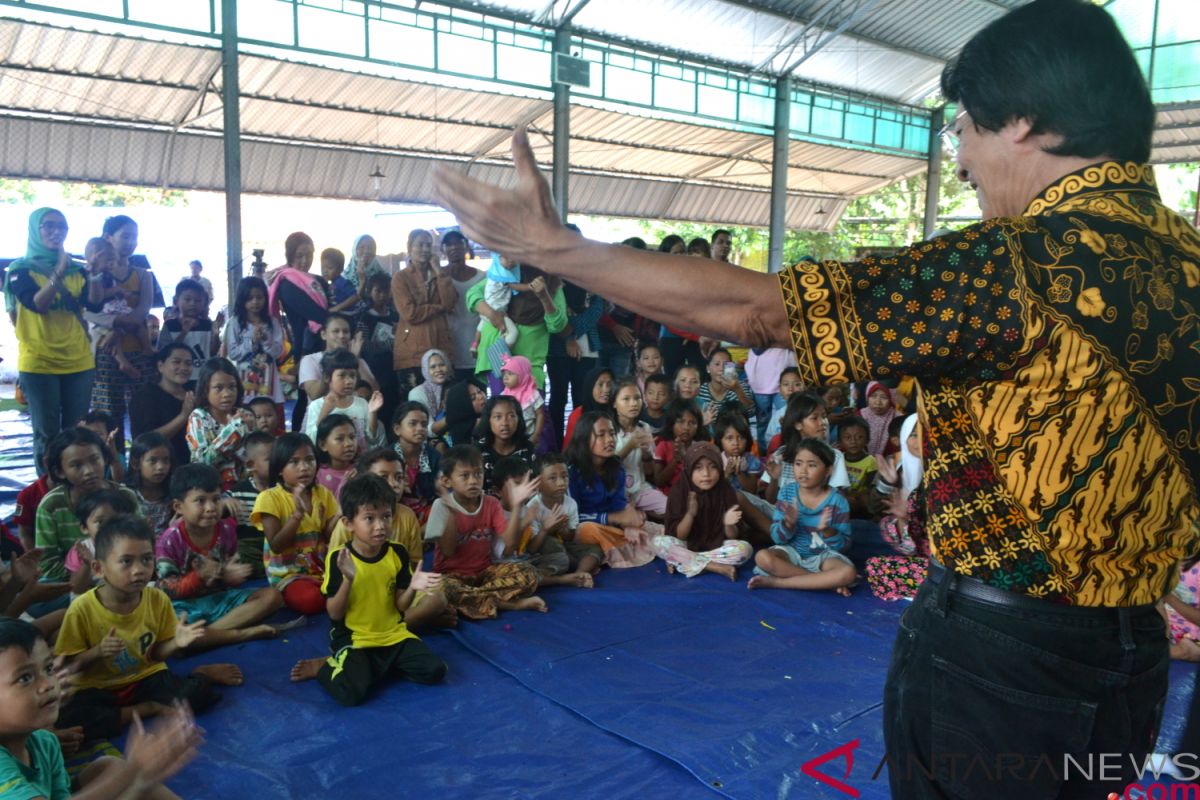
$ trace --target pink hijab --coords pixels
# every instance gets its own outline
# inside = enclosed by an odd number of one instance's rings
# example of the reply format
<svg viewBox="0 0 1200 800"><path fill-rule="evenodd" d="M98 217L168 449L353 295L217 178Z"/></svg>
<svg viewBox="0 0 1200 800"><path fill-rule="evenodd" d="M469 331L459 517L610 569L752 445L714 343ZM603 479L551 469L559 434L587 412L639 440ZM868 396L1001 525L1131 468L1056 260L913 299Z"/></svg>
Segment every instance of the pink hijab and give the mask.
<svg viewBox="0 0 1200 800"><path fill-rule="evenodd" d="M292 284L302 291L317 305L322 308L328 308L328 299L319 281L312 275L295 268L285 265L273 276L268 289L268 308L269 314L277 319L281 318L282 307L278 293L280 287L285 282ZM320 323L315 321L309 321L309 329L318 334L322 327Z"/></svg>
<svg viewBox="0 0 1200 800"><path fill-rule="evenodd" d="M509 356L502 361L502 370L510 372L516 375L518 379L517 385L512 388L505 388L501 394L514 397L523 409L530 407L538 394L537 385L532 375L531 363L525 356Z"/></svg>
<svg viewBox="0 0 1200 800"><path fill-rule="evenodd" d="M868 399L874 391L884 391L888 395L891 406L884 415L878 415L868 407L859 410L859 416L869 425L870 435L867 450L871 455L880 456L888 446L888 429L892 420L898 416L895 406L895 401L890 389L876 381L870 381L867 386L865 395Z"/></svg>

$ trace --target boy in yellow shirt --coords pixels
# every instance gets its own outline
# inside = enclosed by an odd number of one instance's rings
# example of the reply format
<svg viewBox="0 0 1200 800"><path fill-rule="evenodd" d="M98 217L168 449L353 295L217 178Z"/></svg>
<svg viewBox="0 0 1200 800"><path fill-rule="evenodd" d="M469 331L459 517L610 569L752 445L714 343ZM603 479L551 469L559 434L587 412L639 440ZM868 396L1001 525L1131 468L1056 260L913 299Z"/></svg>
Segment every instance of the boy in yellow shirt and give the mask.
<svg viewBox="0 0 1200 800"><path fill-rule="evenodd" d="M243 681L240 670L233 664L205 665L185 678L169 672L164 660L204 637L205 622L188 624L185 616L177 621L169 598L161 591L148 585L155 575L154 538L144 518L124 514L105 522L95 537L95 555L91 570L103 583L75 599L67 610L54 652L67 658L68 668L79 673L76 682L79 690L60 711L58 727L82 726L86 739L116 737L135 715L145 718L164 713L175 700L186 700L197 713L211 707L220 697L211 684L237 685Z"/></svg>
<svg viewBox="0 0 1200 800"><path fill-rule="evenodd" d="M390 541L396 495L383 479L372 475L359 475L344 484L342 494L343 520L353 536L344 546L329 549L322 588L331 624L331 657L316 665L310 660L298 663L292 673L292 680L316 679L341 705L352 706L362 703L371 691L388 679L404 678L422 684L439 683L446 675L447 665L406 627L404 616L418 590L427 592L437 588L442 576L424 572L419 556L412 567L405 547Z"/></svg>

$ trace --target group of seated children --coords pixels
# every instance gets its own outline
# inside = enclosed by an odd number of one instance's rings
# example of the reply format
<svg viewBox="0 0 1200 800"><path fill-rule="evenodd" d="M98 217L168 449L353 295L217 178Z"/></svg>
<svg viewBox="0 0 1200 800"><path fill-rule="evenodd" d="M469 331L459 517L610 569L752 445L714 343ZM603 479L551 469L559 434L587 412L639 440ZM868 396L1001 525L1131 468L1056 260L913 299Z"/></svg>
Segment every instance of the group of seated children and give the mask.
<svg viewBox="0 0 1200 800"><path fill-rule="evenodd" d="M0 584L0 613L26 615L64 663L78 689L58 710L56 727L80 739L114 736L135 720L167 713L181 700L199 713L219 699L213 685L237 685L243 677L234 664L206 665L183 677L168 670L164 661L177 653L272 637L287 627L266 622L283 607L303 615L329 613L332 654L298 662L292 680L316 679L339 703L360 704L381 681L401 676L427 684L442 680L447 667L413 631L495 616L502 610L548 610L539 588L558 585L590 589L602 567L640 566L657 557L688 578L711 571L734 579L736 567L754 558L750 588L832 589L847 595L858 577L848 556L851 508L859 494L903 487L890 504L890 530L906 564L883 563L870 572L892 580L924 555L911 512L920 478L920 443L914 417L907 420L902 463L865 452L873 430L854 416L843 417L834 450L824 400L796 385L794 370L784 371L779 391L788 395L773 448L760 454L738 391L709 392L707 396L738 398L717 414L688 397L692 367L682 367L674 398L664 377L654 372L619 382L598 375L591 401L577 414L564 452L534 453L519 392L489 399L469 443L433 446L428 408L414 401L398 405L391 419L395 445L386 447L378 393L358 394L358 357L337 347L320 358L326 392L308 405L304 431L278 434L274 403L244 404L240 371L225 358L210 358L201 368L186 432L192 463L176 466L169 442L157 432L134 439L125 486L113 481L114 448L87 424L63 431L49 443L33 528L35 550L15 560ZM19 645L12 656L27 660L42 651ZM432 549L432 572L422 566L426 548ZM266 586L246 584L265 574Z"/></svg>

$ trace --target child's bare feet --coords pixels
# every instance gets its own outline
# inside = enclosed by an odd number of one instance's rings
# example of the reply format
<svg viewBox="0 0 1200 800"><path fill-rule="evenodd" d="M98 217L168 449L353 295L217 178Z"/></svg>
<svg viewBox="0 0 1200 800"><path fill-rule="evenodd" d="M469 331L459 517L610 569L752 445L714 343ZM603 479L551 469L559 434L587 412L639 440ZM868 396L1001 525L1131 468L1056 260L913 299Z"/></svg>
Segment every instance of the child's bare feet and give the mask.
<svg viewBox="0 0 1200 800"><path fill-rule="evenodd" d="M852 596L851 586L841 586L835 588L835 592L841 596L848 597Z"/></svg>
<svg viewBox="0 0 1200 800"><path fill-rule="evenodd" d="M453 628L457 627L459 620L457 612L454 608L447 607L438 614L433 623L438 627Z"/></svg>
<svg viewBox="0 0 1200 800"><path fill-rule="evenodd" d="M325 658L310 658L298 661L293 667L290 673L290 679L294 682L300 682L315 679L326 660Z"/></svg>
<svg viewBox="0 0 1200 800"><path fill-rule="evenodd" d="M579 588L594 588L594 583L593 576L587 572L574 572L567 576L571 580L571 584Z"/></svg>
<svg viewBox="0 0 1200 800"><path fill-rule="evenodd" d="M531 610L544 613L548 611L548 607L543 599L535 595L531 597L521 599L508 604L506 610Z"/></svg>
<svg viewBox="0 0 1200 800"><path fill-rule="evenodd" d="M278 634L284 632L303 627L307 625L307 617L302 615L288 622L275 624L269 626Z"/></svg>
<svg viewBox="0 0 1200 800"><path fill-rule="evenodd" d="M239 686L243 684L244 680L243 674L237 665L229 663L217 664L204 665L196 668L192 673L205 676L215 684L228 686Z"/></svg>
<svg viewBox="0 0 1200 800"><path fill-rule="evenodd" d="M1200 644L1195 640L1184 637L1177 643L1170 645L1170 658L1176 660L1195 662L1200 662Z"/></svg>
<svg viewBox="0 0 1200 800"><path fill-rule="evenodd" d="M747 589L768 588L776 588L778 579L772 576L766 575L758 575L751 577L747 584Z"/></svg>
<svg viewBox="0 0 1200 800"><path fill-rule="evenodd" d="M278 635L278 630L276 626L267 624L258 624L241 629L244 634L244 641L249 641L274 638Z"/></svg>
<svg viewBox="0 0 1200 800"><path fill-rule="evenodd" d="M736 568L732 565L710 562L705 566L705 570L726 576L731 581L736 581Z"/></svg>

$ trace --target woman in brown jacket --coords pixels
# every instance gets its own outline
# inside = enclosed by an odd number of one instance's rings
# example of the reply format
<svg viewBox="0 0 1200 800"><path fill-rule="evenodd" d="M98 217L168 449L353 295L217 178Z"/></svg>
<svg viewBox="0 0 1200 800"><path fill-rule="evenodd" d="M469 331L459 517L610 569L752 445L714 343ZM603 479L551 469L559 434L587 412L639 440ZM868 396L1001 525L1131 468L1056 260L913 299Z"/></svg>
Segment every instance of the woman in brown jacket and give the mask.
<svg viewBox="0 0 1200 800"><path fill-rule="evenodd" d="M432 238L428 231L417 229L410 232L407 247L409 265L392 277L392 297L400 318L396 328L393 364L401 392L405 394L414 386L419 375L422 355L430 349L439 349L452 354L454 341L449 326L449 318L454 313L458 296L450 276L434 263Z"/></svg>

